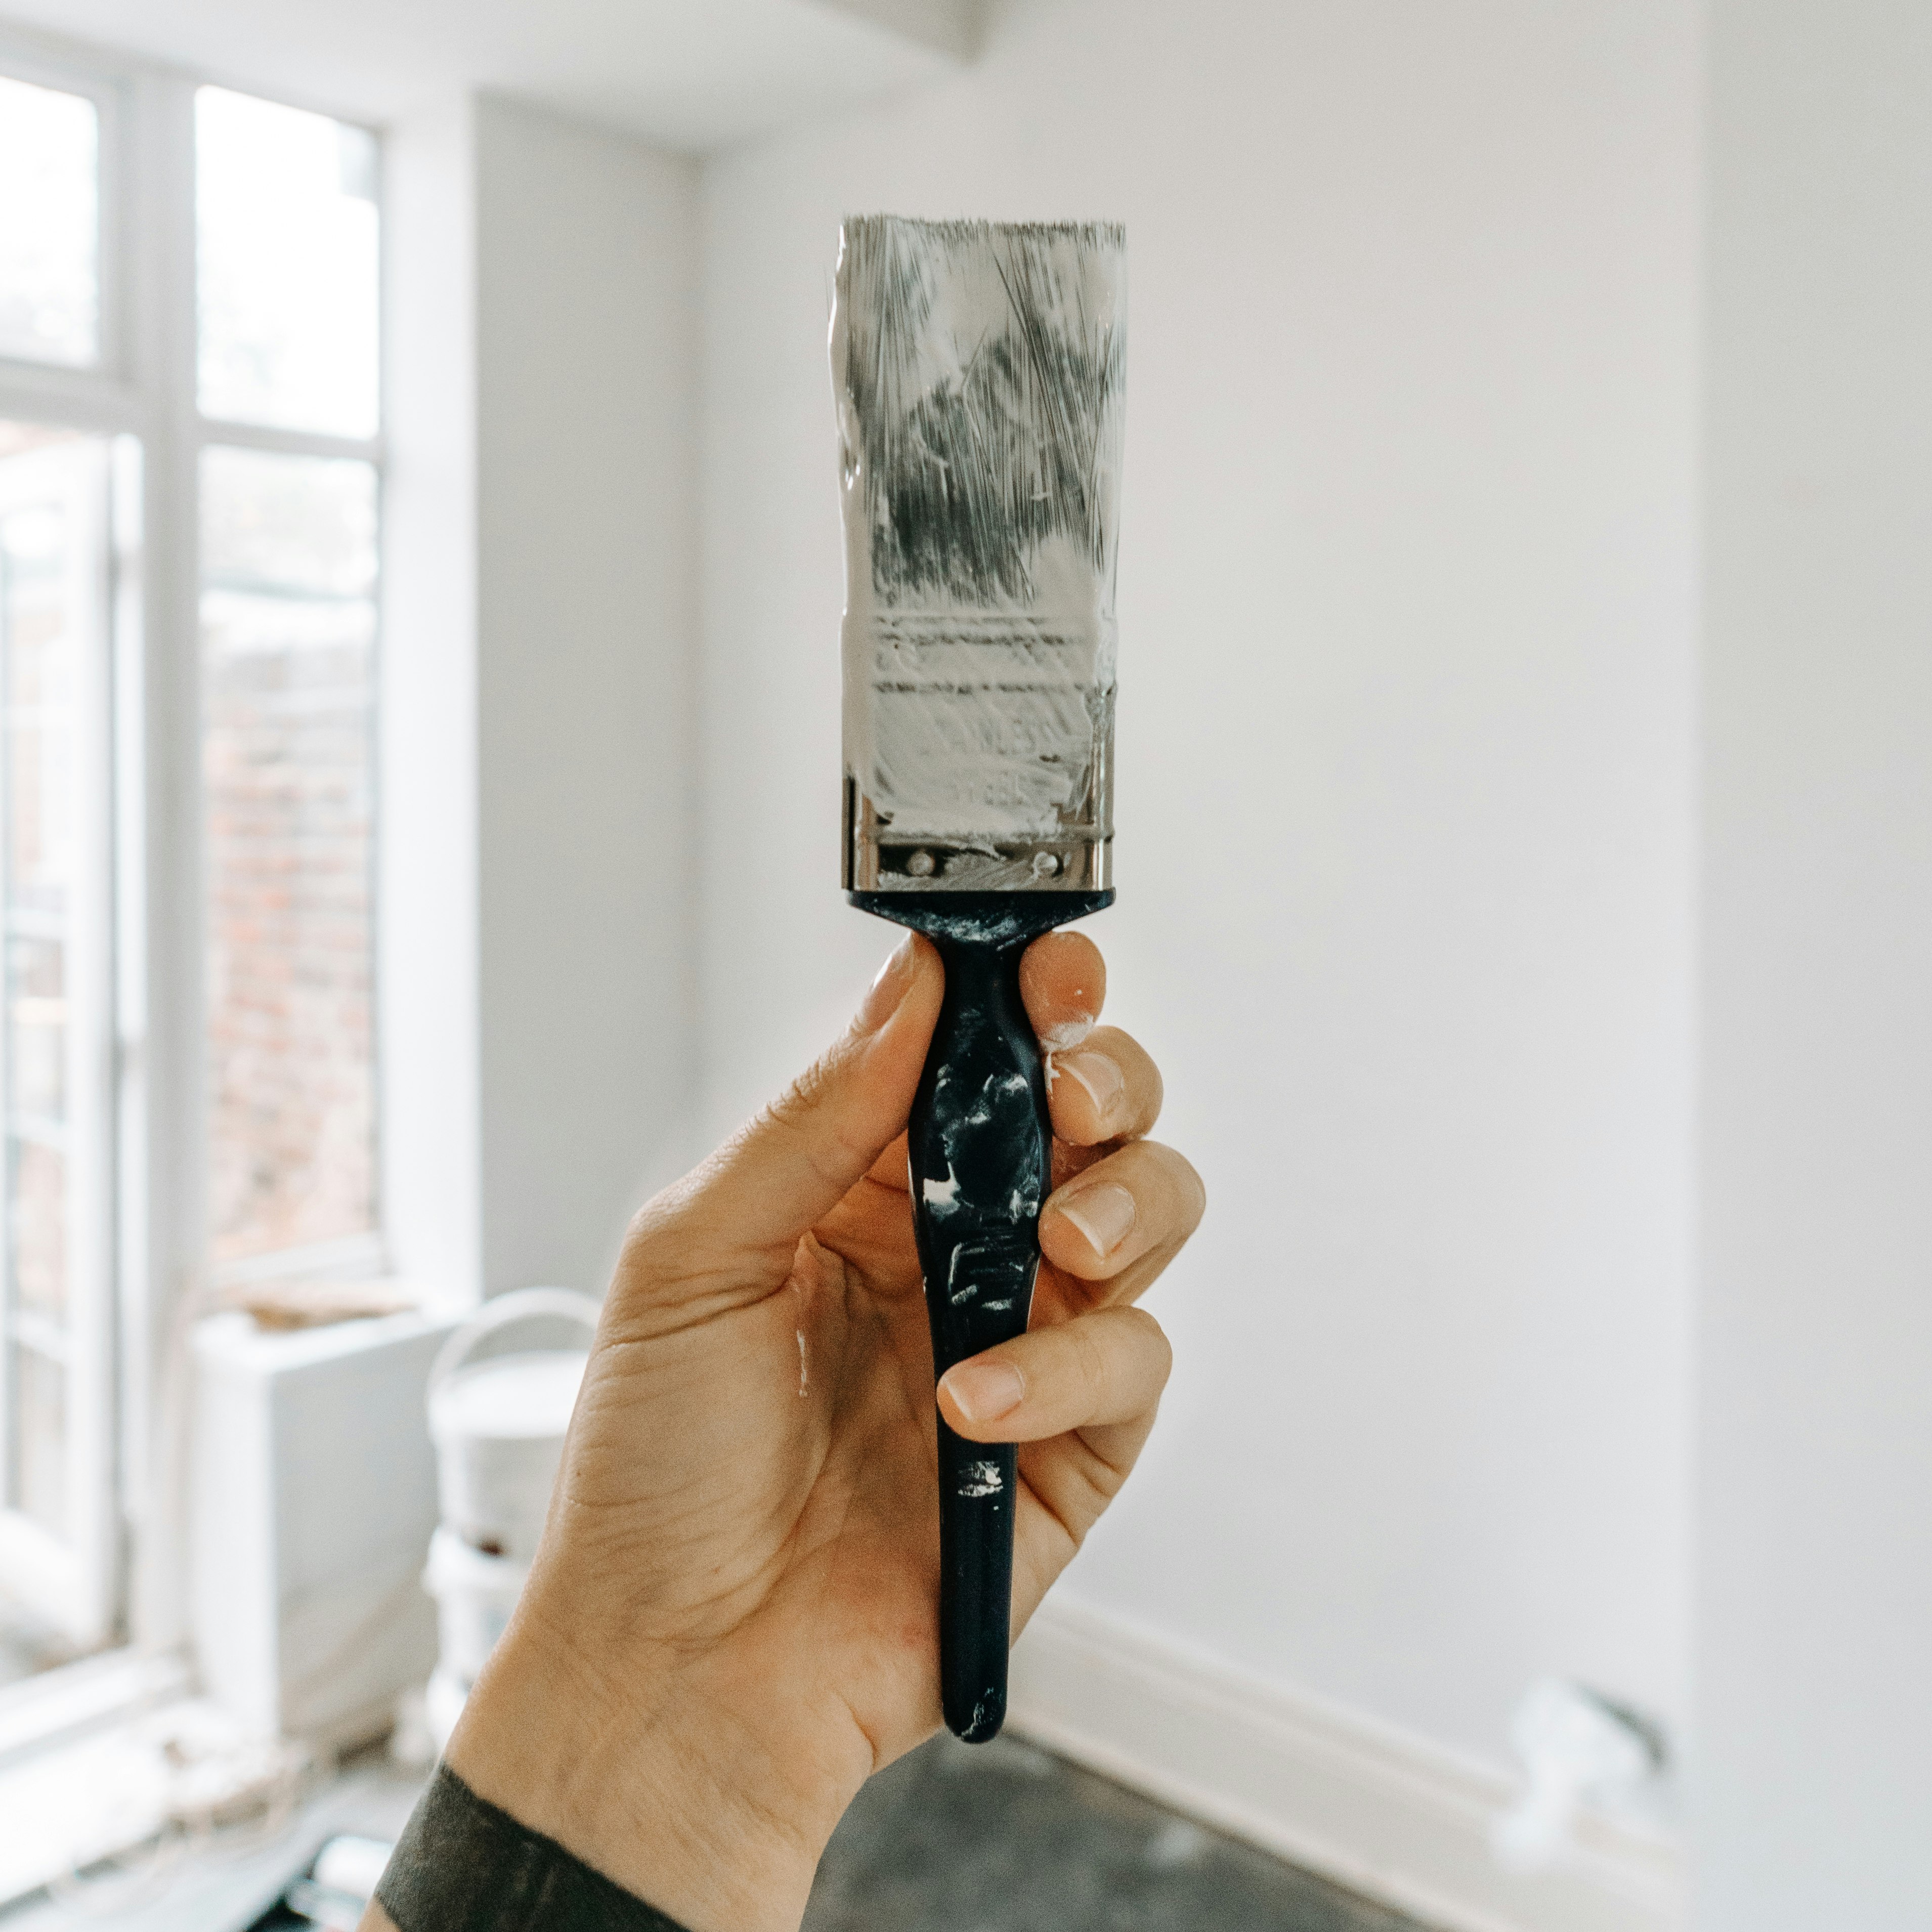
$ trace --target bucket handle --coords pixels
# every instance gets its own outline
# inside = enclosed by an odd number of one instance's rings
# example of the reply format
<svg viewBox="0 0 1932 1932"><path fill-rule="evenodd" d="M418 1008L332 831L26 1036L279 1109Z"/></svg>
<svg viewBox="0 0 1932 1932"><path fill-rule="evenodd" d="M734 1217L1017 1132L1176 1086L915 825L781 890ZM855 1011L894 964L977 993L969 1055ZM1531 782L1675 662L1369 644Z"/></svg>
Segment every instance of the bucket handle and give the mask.
<svg viewBox="0 0 1932 1932"><path fill-rule="evenodd" d="M530 1318L560 1318L579 1322L594 1338L601 1312L601 1304L578 1291L556 1287L534 1287L494 1297L448 1336L436 1356L428 1375L428 1390L433 1396L466 1361L476 1346L488 1335Z"/></svg>

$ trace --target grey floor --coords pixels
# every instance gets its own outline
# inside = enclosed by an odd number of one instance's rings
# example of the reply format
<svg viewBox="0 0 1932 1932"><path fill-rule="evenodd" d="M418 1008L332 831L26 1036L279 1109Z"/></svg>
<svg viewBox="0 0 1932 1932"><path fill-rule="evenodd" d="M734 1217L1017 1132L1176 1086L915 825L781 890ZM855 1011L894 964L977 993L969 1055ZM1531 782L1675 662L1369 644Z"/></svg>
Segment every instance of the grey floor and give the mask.
<svg viewBox="0 0 1932 1932"><path fill-rule="evenodd" d="M1014 1739L970 1748L942 1736L890 1767L867 1786L835 1835L814 1887L803 1932L1422 1932L1414 1922L1238 1842L1210 1832L1147 1799Z"/></svg>
<svg viewBox="0 0 1932 1932"><path fill-rule="evenodd" d="M926 1745L872 1780L841 1825L820 1868L803 1932L1424 1932L1412 1922L1014 1739L971 1748L944 1737ZM41 1899L0 1913L0 1932L62 1932L111 1922L117 1932L224 1932L249 1924L332 1832L348 1830L393 1839L413 1803L419 1780L372 1754L315 1796L275 1840L223 1846L218 1856L188 1862L152 1895L101 1896L84 1916Z"/></svg>

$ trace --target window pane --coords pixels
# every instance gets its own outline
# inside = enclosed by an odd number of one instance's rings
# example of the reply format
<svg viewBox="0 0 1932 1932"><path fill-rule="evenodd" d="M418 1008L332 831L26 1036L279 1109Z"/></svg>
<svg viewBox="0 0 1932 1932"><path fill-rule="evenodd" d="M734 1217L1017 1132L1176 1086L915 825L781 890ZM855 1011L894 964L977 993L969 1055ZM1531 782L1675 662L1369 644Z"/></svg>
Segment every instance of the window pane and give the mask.
<svg viewBox="0 0 1932 1932"><path fill-rule="evenodd" d="M18 1306L58 1318L64 1316L68 1299L66 1242L68 1196L66 1159L57 1137L44 1125L39 1138L22 1133L9 1136L8 1208L13 1238L13 1258Z"/></svg>
<svg viewBox="0 0 1932 1932"><path fill-rule="evenodd" d="M368 464L212 447L203 454L202 626L212 1110L211 1190L214 1258L218 1263L368 1232L374 1226L374 1184L370 967L371 710L376 562L376 481Z"/></svg>
<svg viewBox="0 0 1932 1932"><path fill-rule="evenodd" d="M85 98L0 76L0 356L66 364L86 364L98 359L99 344L98 117L94 102Z"/></svg>
<svg viewBox="0 0 1932 1932"><path fill-rule="evenodd" d="M15 1424L13 1462L16 1487L11 1503L56 1538L64 1538L68 1528L66 1471L67 1451L65 1377L62 1368L32 1348L16 1344L14 1348L14 1385L12 1392Z"/></svg>
<svg viewBox="0 0 1932 1932"><path fill-rule="evenodd" d="M107 1045L104 994L89 992L86 1018L75 1019L75 990L106 984L105 799L84 795L83 787L104 787L110 452L100 437L0 421L0 1504L44 1532L76 1562L87 1525L102 1520L100 1500L76 1493L77 1390L99 1385L106 1366L85 1339L100 1326L74 1320L83 1295L108 1292L90 1258L105 1252L105 1231L77 1225L76 1202L100 1201L103 1190L76 1185L104 1169L106 1130L99 1105L76 1107L77 1066L99 1066ZM42 1640L58 1634L8 1594L22 1579L0 1577L0 1676L56 1662L70 1652Z"/></svg>
<svg viewBox="0 0 1932 1932"><path fill-rule="evenodd" d="M88 526L101 453L96 440L74 434L0 423L0 1095L4 1096L4 1160L0 1160L0 1214L5 1231L7 1308L61 1319L68 1306L68 956L80 858L76 844L76 692L80 654L88 647L89 572L100 566L98 523ZM26 1448L24 1438L14 1445L17 1481Z"/></svg>
<svg viewBox="0 0 1932 1932"><path fill-rule="evenodd" d="M57 938L15 936L7 941L5 963L7 1036L4 1045L10 1074L14 1106L22 1113L50 1121L64 1118L68 1037L64 980L64 947Z"/></svg>
<svg viewBox="0 0 1932 1932"><path fill-rule="evenodd" d="M375 139L364 130L220 88L203 87L196 94L200 407L218 419L354 436L373 435L377 426L379 260Z"/></svg>

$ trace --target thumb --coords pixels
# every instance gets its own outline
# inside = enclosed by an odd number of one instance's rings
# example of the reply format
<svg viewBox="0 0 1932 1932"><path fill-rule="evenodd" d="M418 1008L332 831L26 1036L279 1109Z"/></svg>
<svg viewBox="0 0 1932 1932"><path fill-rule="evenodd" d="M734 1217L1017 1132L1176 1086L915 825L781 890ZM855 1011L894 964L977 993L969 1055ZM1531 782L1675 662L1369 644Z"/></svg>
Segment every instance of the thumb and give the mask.
<svg viewBox="0 0 1932 1932"><path fill-rule="evenodd" d="M797 1240L850 1191L905 1126L943 997L945 974L937 951L923 937L909 934L884 965L844 1034L780 1096L706 1160L692 1177L688 1205L702 1206L703 1219L742 1249L767 1250L781 1275L790 1268Z"/></svg>

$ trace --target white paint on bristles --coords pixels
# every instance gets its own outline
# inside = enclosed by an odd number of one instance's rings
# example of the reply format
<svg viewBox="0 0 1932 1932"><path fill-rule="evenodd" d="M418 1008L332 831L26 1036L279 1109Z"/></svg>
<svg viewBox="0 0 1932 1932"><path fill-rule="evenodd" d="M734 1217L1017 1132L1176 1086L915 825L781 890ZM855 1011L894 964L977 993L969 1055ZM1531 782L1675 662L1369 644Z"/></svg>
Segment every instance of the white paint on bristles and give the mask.
<svg viewBox="0 0 1932 1932"><path fill-rule="evenodd" d="M995 847L1018 838L1108 836L1106 779L1113 726L1115 645L1114 584L1124 357L1125 236L1109 224L1003 225L870 217L848 220L842 232L831 348L842 438L847 560L844 646L846 768L892 837L962 845L946 868L956 885L976 861L976 889L1037 883L1030 858L1012 879Z"/></svg>

